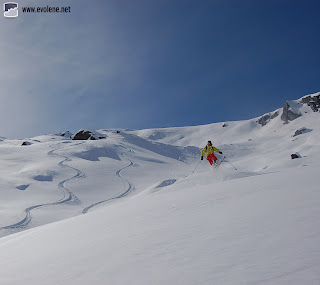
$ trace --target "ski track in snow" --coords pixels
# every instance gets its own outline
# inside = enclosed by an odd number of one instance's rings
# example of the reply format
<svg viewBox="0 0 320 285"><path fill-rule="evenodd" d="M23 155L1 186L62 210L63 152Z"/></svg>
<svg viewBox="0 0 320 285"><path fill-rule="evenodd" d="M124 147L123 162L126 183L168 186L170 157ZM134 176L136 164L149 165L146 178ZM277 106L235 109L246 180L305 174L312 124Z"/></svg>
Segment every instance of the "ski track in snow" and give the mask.
<svg viewBox="0 0 320 285"><path fill-rule="evenodd" d="M17 223L0 228L0 230L16 231L20 229L26 229L32 220L31 210L49 206L54 206L64 204L75 205L79 205L81 202L69 189L65 187L65 183L73 179L80 178L86 176L80 170L65 164L64 163L72 160L65 156L57 154L54 152L59 149L55 149L46 153L50 156L56 156L63 157L63 160L58 163L59 166L63 168L68 168L76 171L76 174L73 176L58 183L58 189L62 190L63 196L61 199L55 202L48 203L35 205L29 207L24 210L25 217Z"/></svg>
<svg viewBox="0 0 320 285"><path fill-rule="evenodd" d="M55 202L34 205L27 208L22 212L26 214L23 219L14 224L3 227L0 228L0 230L3 230L11 232L15 232L26 229L32 220L32 216L31 212L36 209L51 206L55 206L63 204L76 205L82 204L81 203L80 199L65 186L66 183L71 180L85 177L85 174L80 170L64 163L71 161L69 157L59 154L55 153L58 149L54 149L47 152L48 156L58 156L64 159L57 164L62 168L66 168L74 170L76 173L75 175L59 182L57 187L63 192L63 197ZM121 168L114 173L124 182L125 191L120 194L114 197L104 200L95 203L83 209L81 213L85 214L93 208L109 201L122 198L126 196L134 190L134 185L122 176L121 172L125 169L135 164L133 161L126 157L127 153L132 152L132 150L126 148L126 151L121 154L124 159L128 160L129 164Z"/></svg>
<svg viewBox="0 0 320 285"><path fill-rule="evenodd" d="M104 200L97 202L83 209L82 213L85 214L90 210L95 207L102 204L110 201L113 200L122 198L126 196L134 190L134 185L122 176L121 172L125 169L129 167L134 165L134 162L128 158L126 156L127 153L132 152L132 150L126 148L127 151L126 151L121 154L123 158L124 158L129 161L129 164L121 168L115 173L125 184L126 185L125 188L124 192L114 197Z"/></svg>
<svg viewBox="0 0 320 285"><path fill-rule="evenodd" d="M52 205L55 205L65 203L71 204L75 204L77 205L81 203L81 202L69 189L64 186L66 182L67 182L73 179L86 177L85 176L85 175L82 171L78 169L65 164L64 163L68 161L71 161L71 159L65 156L56 154L54 149L47 154L50 155L55 156L59 156L64 158L58 165L63 168L68 168L73 170L77 173L73 176L60 182L59 181L58 187L63 191L64 195L64 197L62 198L57 202Z"/></svg>

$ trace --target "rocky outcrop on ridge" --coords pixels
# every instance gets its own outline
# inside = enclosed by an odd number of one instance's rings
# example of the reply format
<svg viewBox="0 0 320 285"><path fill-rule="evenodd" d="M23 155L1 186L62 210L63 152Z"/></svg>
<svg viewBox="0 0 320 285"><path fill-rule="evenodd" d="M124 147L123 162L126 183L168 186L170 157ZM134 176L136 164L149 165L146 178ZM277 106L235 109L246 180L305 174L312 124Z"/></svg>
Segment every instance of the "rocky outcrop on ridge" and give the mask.
<svg viewBox="0 0 320 285"><path fill-rule="evenodd" d="M259 118L259 120L257 122L263 126L265 126L269 121L273 119L279 115L279 112L277 111L272 114L270 113L266 114Z"/></svg>
<svg viewBox="0 0 320 285"><path fill-rule="evenodd" d="M292 107L293 106L289 104L294 102L290 102L290 103L287 101L284 106L283 108L283 112L281 116L281 120L284 121L285 124L289 123L289 121L292 121L296 119L302 115L299 110L298 112L297 110L298 108L293 109ZM296 103L294 104L298 104L300 103Z"/></svg>
<svg viewBox="0 0 320 285"><path fill-rule="evenodd" d="M281 116L281 120L283 120L285 124L289 123L289 121L292 121L303 115L302 114L301 109L302 109L307 113L310 109L310 107L313 112L319 112L320 106L320 93L316 93L315 95L309 95L302 98L298 101L287 101L284 106L283 108L283 112Z"/></svg>
<svg viewBox="0 0 320 285"><path fill-rule="evenodd" d="M83 130L83 129L79 131L72 137L72 140L93 140L104 139L106 138L105 135L103 135L97 132L88 130Z"/></svg>
<svg viewBox="0 0 320 285"><path fill-rule="evenodd" d="M311 95L304 97L301 99L301 103L306 104L315 112L318 112L320 108L320 92L318 95L312 96Z"/></svg>

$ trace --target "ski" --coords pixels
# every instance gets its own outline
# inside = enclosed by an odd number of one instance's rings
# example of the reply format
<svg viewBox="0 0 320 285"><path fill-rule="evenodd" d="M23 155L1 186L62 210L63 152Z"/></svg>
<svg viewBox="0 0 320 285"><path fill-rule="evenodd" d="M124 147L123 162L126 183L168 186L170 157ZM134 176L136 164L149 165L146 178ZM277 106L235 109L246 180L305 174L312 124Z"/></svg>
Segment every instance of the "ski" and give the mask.
<svg viewBox="0 0 320 285"><path fill-rule="evenodd" d="M212 172L218 169L222 162L222 160L218 160L213 167Z"/></svg>

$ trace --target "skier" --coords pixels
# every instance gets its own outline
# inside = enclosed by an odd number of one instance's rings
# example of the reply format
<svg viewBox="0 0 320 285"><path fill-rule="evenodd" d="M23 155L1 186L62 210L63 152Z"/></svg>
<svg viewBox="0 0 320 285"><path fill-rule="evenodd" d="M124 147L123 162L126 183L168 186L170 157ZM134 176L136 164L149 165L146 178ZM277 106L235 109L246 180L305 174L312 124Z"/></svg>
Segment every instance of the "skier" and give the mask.
<svg viewBox="0 0 320 285"><path fill-rule="evenodd" d="M215 164L217 160L218 160L214 153L214 151L220 153L218 154L222 154L222 152L220 150L213 146L211 141L208 141L207 145L204 147L201 153L201 160L203 160L204 153L205 155L206 153L206 158L210 164L211 165L213 165L214 162Z"/></svg>

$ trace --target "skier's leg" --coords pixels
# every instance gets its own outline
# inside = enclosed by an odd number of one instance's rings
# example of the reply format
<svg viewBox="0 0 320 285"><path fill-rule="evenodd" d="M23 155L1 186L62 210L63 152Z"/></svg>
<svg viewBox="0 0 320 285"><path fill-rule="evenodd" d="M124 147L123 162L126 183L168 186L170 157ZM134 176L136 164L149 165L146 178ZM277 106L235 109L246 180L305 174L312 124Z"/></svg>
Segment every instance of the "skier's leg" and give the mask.
<svg viewBox="0 0 320 285"><path fill-rule="evenodd" d="M210 154L212 155L212 159L216 162L218 159L215 155L214 153Z"/></svg>
<svg viewBox="0 0 320 285"><path fill-rule="evenodd" d="M207 157L207 159L211 166L212 164L213 166L213 159L212 154L209 154Z"/></svg>

